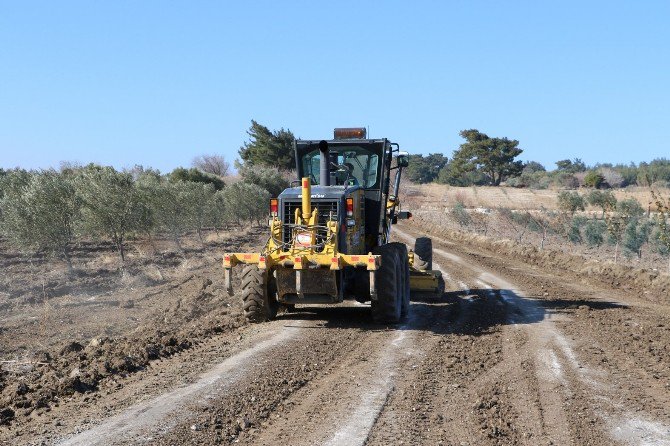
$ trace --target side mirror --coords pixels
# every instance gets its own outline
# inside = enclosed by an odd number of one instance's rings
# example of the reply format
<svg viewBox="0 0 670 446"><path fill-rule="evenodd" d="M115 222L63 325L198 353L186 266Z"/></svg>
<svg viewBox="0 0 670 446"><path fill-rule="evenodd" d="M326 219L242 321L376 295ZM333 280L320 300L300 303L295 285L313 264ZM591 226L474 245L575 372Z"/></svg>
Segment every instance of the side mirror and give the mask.
<svg viewBox="0 0 670 446"><path fill-rule="evenodd" d="M398 167L407 167L409 164L409 154L406 152L399 152L396 158L396 162Z"/></svg>

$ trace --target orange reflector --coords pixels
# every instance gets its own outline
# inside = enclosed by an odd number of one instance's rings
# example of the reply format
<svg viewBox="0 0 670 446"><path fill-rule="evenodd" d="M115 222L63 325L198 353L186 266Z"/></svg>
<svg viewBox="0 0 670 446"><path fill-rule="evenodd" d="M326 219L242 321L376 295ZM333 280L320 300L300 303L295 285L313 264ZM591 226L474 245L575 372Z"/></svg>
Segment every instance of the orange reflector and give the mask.
<svg viewBox="0 0 670 446"><path fill-rule="evenodd" d="M366 139L366 129L363 127L356 128L334 128L334 139Z"/></svg>
<svg viewBox="0 0 670 446"><path fill-rule="evenodd" d="M347 198L346 201L346 208L347 216L349 217L353 217L354 206L354 202L353 198Z"/></svg>
<svg viewBox="0 0 670 446"><path fill-rule="evenodd" d="M276 199L271 199L270 202L270 209L271 213L273 216L277 216L278 214L278 200Z"/></svg>

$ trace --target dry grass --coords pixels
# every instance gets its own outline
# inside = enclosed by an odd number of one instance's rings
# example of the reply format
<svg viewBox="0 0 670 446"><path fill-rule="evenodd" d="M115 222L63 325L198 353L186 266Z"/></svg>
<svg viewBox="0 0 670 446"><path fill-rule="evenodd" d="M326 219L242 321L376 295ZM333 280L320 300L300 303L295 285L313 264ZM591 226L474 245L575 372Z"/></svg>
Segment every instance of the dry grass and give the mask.
<svg viewBox="0 0 670 446"><path fill-rule="evenodd" d="M557 196L560 191L551 189L541 190L486 186L476 187L458 187L436 184L410 186L409 191L411 207L415 209L437 209L452 206L459 201L469 208L494 208L503 207L521 210L534 210L544 208L548 210L557 210ZM651 192L649 188L637 187L630 187L625 189L618 189L613 191L618 200L629 198L636 198L645 209L652 204ZM660 191L663 196L670 196L670 190L666 189ZM585 194L590 191L585 189L578 192Z"/></svg>

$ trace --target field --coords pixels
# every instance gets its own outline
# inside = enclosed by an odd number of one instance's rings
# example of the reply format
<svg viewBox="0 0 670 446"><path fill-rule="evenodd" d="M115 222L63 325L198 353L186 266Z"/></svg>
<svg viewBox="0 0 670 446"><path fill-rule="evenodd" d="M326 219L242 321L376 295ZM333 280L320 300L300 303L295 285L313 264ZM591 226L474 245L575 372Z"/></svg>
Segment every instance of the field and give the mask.
<svg viewBox="0 0 670 446"><path fill-rule="evenodd" d="M550 444L667 444L670 437L670 277L634 263L613 265L607 252L579 252L556 236L540 251L534 234L516 241L512 231L493 218L486 236L476 228L463 228L447 216L450 201L464 201L473 217L479 208L555 209L556 192L485 188L454 188L434 185L409 188L405 200L411 203L417 217L396 227L393 237L412 246L414 238L427 233L433 238L435 263L446 279L447 291L441 296L413 296L409 318L397 326L374 325L367 305L324 306L280 314L276 321L249 325L243 320L239 296L228 297L223 288L220 260L225 250L256 249L265 241L265 228L207 234L204 247L194 235L186 239L181 252L169 240L158 240L155 248L142 241L133 241L124 268L109 245L91 240L76 247L72 275L62 262L24 257L2 244L0 262L3 273L0 283L2 386L0 442L11 444L361 444L527 445ZM622 191L644 201L645 191Z"/></svg>
<svg viewBox="0 0 670 446"><path fill-rule="evenodd" d="M432 183L424 185L407 187L407 194L412 197L412 205L416 196L422 207L439 207L452 206L455 202L460 201L470 208L482 208L493 209L501 207L505 207L516 210L536 210L543 208L550 210L557 210L557 198L559 190L551 189L538 190L534 189L483 186L469 187L457 187ZM618 200L629 198L634 198L646 209L652 205L652 196L649 188L637 187L630 187L622 189L611 189ZM588 207L587 212L599 212L598 208ZM666 196L670 195L668 190L660 190ZM579 191L586 194L586 191Z"/></svg>

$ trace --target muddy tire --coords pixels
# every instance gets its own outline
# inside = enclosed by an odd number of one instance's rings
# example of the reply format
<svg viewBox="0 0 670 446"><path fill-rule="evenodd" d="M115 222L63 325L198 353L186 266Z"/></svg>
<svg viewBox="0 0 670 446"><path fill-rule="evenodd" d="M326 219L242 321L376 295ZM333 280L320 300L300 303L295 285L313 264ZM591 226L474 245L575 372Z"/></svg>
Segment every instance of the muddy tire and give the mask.
<svg viewBox="0 0 670 446"><path fill-rule="evenodd" d="M428 237L420 237L415 240L414 251L414 268L421 270L432 270L432 240Z"/></svg>
<svg viewBox="0 0 670 446"><path fill-rule="evenodd" d="M399 276L401 275L401 271L399 267L398 250L394 243L390 243L373 249L374 254L381 255L381 265L376 274L377 295L377 299L371 301L371 308L373 320L377 323L398 323L401 317L402 301Z"/></svg>
<svg viewBox="0 0 670 446"><path fill-rule="evenodd" d="M402 290L401 303L401 317L405 318L409 312L410 300L409 263L407 247L404 243L393 243L398 246L396 247L398 258L398 266L400 271L399 284L399 289Z"/></svg>
<svg viewBox="0 0 670 446"><path fill-rule="evenodd" d="M243 310L247 321L256 323L271 320L276 317L278 309L278 304L275 297L274 287L272 285L273 281L268 279L268 274L266 270L261 270L255 265L245 265L242 271L242 277L241 281Z"/></svg>

